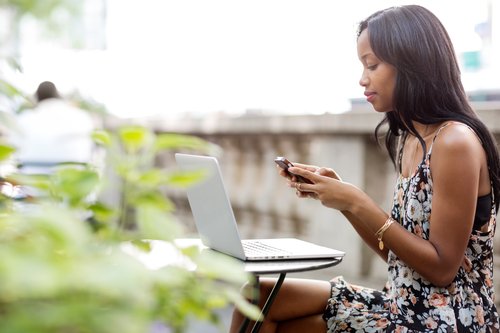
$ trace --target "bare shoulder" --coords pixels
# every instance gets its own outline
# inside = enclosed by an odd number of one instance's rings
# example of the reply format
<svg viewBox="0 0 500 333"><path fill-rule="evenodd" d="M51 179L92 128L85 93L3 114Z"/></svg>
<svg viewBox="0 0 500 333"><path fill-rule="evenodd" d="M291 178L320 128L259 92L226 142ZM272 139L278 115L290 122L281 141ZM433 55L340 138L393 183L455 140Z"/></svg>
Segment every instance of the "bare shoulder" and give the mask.
<svg viewBox="0 0 500 333"><path fill-rule="evenodd" d="M487 192L488 188L487 169L487 157L480 140L474 131L466 125L454 122L441 129L434 142L432 150L432 156L430 162L433 171L434 185L444 184L446 189L453 188L457 191L459 189L455 187L461 185L462 189L469 188L476 188L480 182L481 192Z"/></svg>
<svg viewBox="0 0 500 333"><path fill-rule="evenodd" d="M442 128L436 137L433 146L433 155L453 155L457 157L460 156L479 157L485 153L480 140L476 133L471 128L464 124L456 122L453 122Z"/></svg>

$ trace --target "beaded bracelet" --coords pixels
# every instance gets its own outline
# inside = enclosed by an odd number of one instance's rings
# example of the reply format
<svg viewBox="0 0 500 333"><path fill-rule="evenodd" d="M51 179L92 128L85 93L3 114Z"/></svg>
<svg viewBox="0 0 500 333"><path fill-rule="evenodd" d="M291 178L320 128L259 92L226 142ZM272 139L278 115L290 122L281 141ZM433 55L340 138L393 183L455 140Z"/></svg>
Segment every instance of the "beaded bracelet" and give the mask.
<svg viewBox="0 0 500 333"><path fill-rule="evenodd" d="M395 222L396 222L393 218L389 216L382 227L375 233L375 235L377 238L379 242L379 249L382 250L384 249L384 244L382 239L383 237L384 232Z"/></svg>

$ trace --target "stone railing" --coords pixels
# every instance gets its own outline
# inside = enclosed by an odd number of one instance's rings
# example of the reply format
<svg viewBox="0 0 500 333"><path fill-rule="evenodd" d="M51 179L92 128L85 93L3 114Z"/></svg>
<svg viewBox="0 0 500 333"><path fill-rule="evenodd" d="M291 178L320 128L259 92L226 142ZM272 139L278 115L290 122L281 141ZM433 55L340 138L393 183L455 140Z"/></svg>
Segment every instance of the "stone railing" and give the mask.
<svg viewBox="0 0 500 333"><path fill-rule="evenodd" d="M373 137L373 132L382 115L361 106L358 110L342 114L333 114L298 116L282 116L248 115L233 117L216 114L203 118L188 118L172 120L158 119L145 119L144 123L159 132L172 132L196 135L219 145L222 149L219 159L224 178L243 238L257 237L298 237L346 251L347 255L343 263L334 269L333 275L337 273L353 278L383 280L386 274L385 264L373 255L343 216L334 210L323 207L318 201L299 199L278 174L273 159L277 156L284 156L293 161L334 168L344 180L360 187L385 209L389 211L392 200L392 190L396 175L384 149L378 146ZM500 143L500 103L486 102L475 102L474 107ZM176 202L180 218L190 230L195 231L185 194L178 191L170 193ZM500 236L497 232L496 243L496 276L500 275ZM160 164L174 163L171 156L165 156L159 160Z"/></svg>

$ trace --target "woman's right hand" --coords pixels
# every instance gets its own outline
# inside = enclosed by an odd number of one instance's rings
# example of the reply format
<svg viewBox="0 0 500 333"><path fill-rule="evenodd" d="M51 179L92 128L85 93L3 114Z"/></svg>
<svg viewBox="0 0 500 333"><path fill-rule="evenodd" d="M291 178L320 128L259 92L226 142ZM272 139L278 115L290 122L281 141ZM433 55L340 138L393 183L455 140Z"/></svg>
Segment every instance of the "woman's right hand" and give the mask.
<svg viewBox="0 0 500 333"><path fill-rule="evenodd" d="M298 197L311 197L319 200L324 206L342 211L350 211L357 207L354 205L360 201L361 191L351 184L343 182L336 172L332 169L328 168L315 168L314 171L305 167L297 165L289 169L291 173L310 180L310 183L306 183L289 180L289 186L296 189Z"/></svg>
<svg viewBox="0 0 500 333"><path fill-rule="evenodd" d="M297 182L297 178L281 167L277 165L279 175L285 178L289 181ZM319 168L315 166L298 163L293 162L293 166L296 167L304 169L312 172L316 172Z"/></svg>
<svg viewBox="0 0 500 333"><path fill-rule="evenodd" d="M299 163L293 163L294 167L309 171L317 175L318 175L334 179L340 181L342 181L340 177L333 169L329 168L321 167ZM297 177L278 166L279 171L279 175L287 179L289 185L298 181ZM300 191L296 186L296 195L301 198L309 198L318 199L317 193L304 191Z"/></svg>
<svg viewBox="0 0 500 333"><path fill-rule="evenodd" d="M316 166L293 162L294 167L295 167L307 170L316 174L329 177L340 181L342 180L338 174L332 169L330 168L320 167ZM278 166L280 176L281 176L288 179L289 180L296 181L296 178L292 177L289 176L291 175Z"/></svg>

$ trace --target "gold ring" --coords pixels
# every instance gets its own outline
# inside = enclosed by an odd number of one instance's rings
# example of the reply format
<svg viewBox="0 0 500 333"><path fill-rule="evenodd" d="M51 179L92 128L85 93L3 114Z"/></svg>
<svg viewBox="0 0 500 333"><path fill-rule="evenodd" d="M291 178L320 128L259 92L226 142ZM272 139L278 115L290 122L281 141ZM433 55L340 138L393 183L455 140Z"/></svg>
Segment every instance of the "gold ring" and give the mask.
<svg viewBox="0 0 500 333"><path fill-rule="evenodd" d="M301 183L297 183L297 188L300 192L301 190Z"/></svg>

